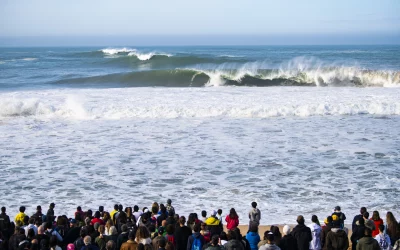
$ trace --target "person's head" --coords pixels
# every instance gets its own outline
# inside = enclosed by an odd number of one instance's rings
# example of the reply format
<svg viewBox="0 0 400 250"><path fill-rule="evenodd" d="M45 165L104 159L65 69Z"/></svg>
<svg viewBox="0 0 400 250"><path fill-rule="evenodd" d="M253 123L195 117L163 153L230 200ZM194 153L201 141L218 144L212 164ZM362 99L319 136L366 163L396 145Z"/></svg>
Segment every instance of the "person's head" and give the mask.
<svg viewBox="0 0 400 250"><path fill-rule="evenodd" d="M136 204L134 207L134 212L138 212L139 210L139 208Z"/></svg>
<svg viewBox="0 0 400 250"><path fill-rule="evenodd" d="M255 208L257 207L257 202L253 201L251 204L252 207Z"/></svg>
<svg viewBox="0 0 400 250"><path fill-rule="evenodd" d="M159 242L159 247L161 248L165 248L166 244L166 240L163 236L159 241L158 244Z"/></svg>
<svg viewBox="0 0 400 250"><path fill-rule="evenodd" d="M79 206L78 205L77 210L78 212L82 212L82 208Z"/></svg>
<svg viewBox="0 0 400 250"><path fill-rule="evenodd" d="M87 209L86 216L89 218L91 218L93 214L92 210L90 208L88 211Z"/></svg>
<svg viewBox="0 0 400 250"><path fill-rule="evenodd" d="M115 250L116 246L116 244L113 240L109 240L106 244L106 250Z"/></svg>
<svg viewBox="0 0 400 250"><path fill-rule="evenodd" d="M379 220L380 220L380 216L378 211L373 211L372 220L376 221Z"/></svg>
<svg viewBox="0 0 400 250"><path fill-rule="evenodd" d="M370 237L372 236L372 229L368 227L365 227L364 235Z"/></svg>
<svg viewBox="0 0 400 250"><path fill-rule="evenodd" d="M298 224L303 225L304 225L305 221L303 216L301 215L300 214L297 218L297 220L296 220Z"/></svg>
<svg viewBox="0 0 400 250"><path fill-rule="evenodd" d="M249 231L252 232L257 233L258 231L258 225L255 223L251 223Z"/></svg>
<svg viewBox="0 0 400 250"><path fill-rule="evenodd" d="M365 212L363 215L364 219L368 219L369 217L369 212Z"/></svg>
<svg viewBox="0 0 400 250"><path fill-rule="evenodd" d="M57 236L53 235L52 235L49 240L49 245L51 248L55 248L56 245L57 247Z"/></svg>
<svg viewBox="0 0 400 250"><path fill-rule="evenodd" d="M36 218L33 217L29 218L28 223L30 224L34 224L35 223L35 219Z"/></svg>
<svg viewBox="0 0 400 250"><path fill-rule="evenodd" d="M388 211L390 212L387 212L386 216L386 220L387 224L391 224L395 222L396 220L392 212Z"/></svg>
<svg viewBox="0 0 400 250"><path fill-rule="evenodd" d="M139 226L136 233L136 237L138 240L139 242L141 239L145 239L150 237L150 234L147 228L148 227L143 226Z"/></svg>
<svg viewBox="0 0 400 250"><path fill-rule="evenodd" d="M167 225L167 221L165 220L163 220L161 224L163 224L160 226L163 226L165 228Z"/></svg>
<svg viewBox="0 0 400 250"><path fill-rule="evenodd" d="M172 204L172 200L171 199L167 199L167 204L170 205Z"/></svg>
<svg viewBox="0 0 400 250"><path fill-rule="evenodd" d="M280 227L276 226L272 228L271 227L271 231L274 235L276 239L280 239L282 236L279 230L279 228Z"/></svg>
<svg viewBox="0 0 400 250"><path fill-rule="evenodd" d="M143 243L139 243L137 247L137 250L145 250L144 244Z"/></svg>
<svg viewBox="0 0 400 250"><path fill-rule="evenodd" d="M196 232L200 232L201 228L200 224L196 223L193 227L193 231Z"/></svg>
<svg viewBox="0 0 400 250"><path fill-rule="evenodd" d="M385 228L384 224L380 224L378 228L380 233L383 233L385 229Z"/></svg>
<svg viewBox="0 0 400 250"><path fill-rule="evenodd" d="M71 228L76 227L77 223L76 219L71 219L70 222L70 226Z"/></svg>
<svg viewBox="0 0 400 250"><path fill-rule="evenodd" d="M234 230L229 230L227 236L228 240L233 240L237 239L236 231Z"/></svg>
<svg viewBox="0 0 400 250"><path fill-rule="evenodd" d="M134 241L136 236L135 232L134 231L130 231L128 237L128 239Z"/></svg>
<svg viewBox="0 0 400 250"><path fill-rule="evenodd" d="M207 213L204 209L201 213L202 217L206 217L207 215Z"/></svg>
<svg viewBox="0 0 400 250"><path fill-rule="evenodd" d="M211 239L211 243L213 246L217 246L219 242L219 236L216 234L214 234Z"/></svg>
<svg viewBox="0 0 400 250"><path fill-rule="evenodd" d="M35 236L35 232L33 228L31 228L28 230L27 237L31 239Z"/></svg>
<svg viewBox="0 0 400 250"><path fill-rule="evenodd" d="M207 224L203 222L200 224L201 231L202 230L206 230L207 228Z"/></svg>
<svg viewBox="0 0 400 250"><path fill-rule="evenodd" d="M165 249L168 250L175 250L175 248L172 242L168 241L166 241L166 244Z"/></svg>
<svg viewBox="0 0 400 250"><path fill-rule="evenodd" d="M316 215L312 215L311 220L314 224L315 223L319 224L319 221L317 216Z"/></svg>
<svg viewBox="0 0 400 250"><path fill-rule="evenodd" d="M84 244L87 246L91 244L91 237L89 236L85 236L84 239Z"/></svg>
<svg viewBox="0 0 400 250"><path fill-rule="evenodd" d="M222 215L222 209L218 209L217 211L218 215Z"/></svg>
<svg viewBox="0 0 400 250"><path fill-rule="evenodd" d="M290 233L291 229L289 225L285 225L283 228L283 233L284 235L288 235Z"/></svg>
<svg viewBox="0 0 400 250"><path fill-rule="evenodd" d="M334 209L335 212L341 212L341 210L340 206L336 206Z"/></svg>
<svg viewBox="0 0 400 250"><path fill-rule="evenodd" d="M118 204L115 204L114 206L114 210L118 210Z"/></svg>
<svg viewBox="0 0 400 250"><path fill-rule="evenodd" d="M367 213L367 208L365 207L361 207L360 210L360 214L363 215L366 211Z"/></svg>
<svg viewBox="0 0 400 250"><path fill-rule="evenodd" d="M231 208L230 211L229 217L233 219L238 217L238 216L234 208Z"/></svg>
<svg viewBox="0 0 400 250"><path fill-rule="evenodd" d="M55 203L50 203L50 206L49 207L53 209L55 208Z"/></svg>
<svg viewBox="0 0 400 250"><path fill-rule="evenodd" d="M111 236L112 235L117 235L118 233L117 228L115 226L111 226L109 230Z"/></svg>
<svg viewBox="0 0 400 250"><path fill-rule="evenodd" d="M1 212L4 213L6 212L6 207L1 207Z"/></svg>
<svg viewBox="0 0 400 250"><path fill-rule="evenodd" d="M101 213L100 215L100 211L96 211L94 217L98 219L100 219Z"/></svg>
<svg viewBox="0 0 400 250"><path fill-rule="evenodd" d="M100 234L104 234L105 232L105 226L104 225L100 225L98 229L98 231Z"/></svg>
<svg viewBox="0 0 400 250"><path fill-rule="evenodd" d="M325 224L329 225L327 224L331 225L333 221L333 220L332 216L329 216L324 220Z"/></svg>
<svg viewBox="0 0 400 250"><path fill-rule="evenodd" d="M46 229L52 229L52 223L50 222L46 222Z"/></svg>
<svg viewBox="0 0 400 250"><path fill-rule="evenodd" d="M67 250L75 250L75 245L71 243L67 245Z"/></svg>
<svg viewBox="0 0 400 250"><path fill-rule="evenodd" d="M125 224L124 223L121 227L121 231L124 232L128 232L128 226Z"/></svg>
<svg viewBox="0 0 400 250"><path fill-rule="evenodd" d="M38 234L44 234L44 229L42 225L38 227Z"/></svg>
<svg viewBox="0 0 400 250"><path fill-rule="evenodd" d="M222 231L219 236L221 240L229 241L228 240L226 232Z"/></svg>
<svg viewBox="0 0 400 250"><path fill-rule="evenodd" d="M186 218L183 216L182 215L179 219L179 222L180 226L184 226L186 222Z"/></svg>
<svg viewBox="0 0 400 250"><path fill-rule="evenodd" d="M273 233L271 232L269 232L266 237L266 239L269 244L274 243L275 238Z"/></svg>
<svg viewBox="0 0 400 250"><path fill-rule="evenodd" d="M104 212L104 206L99 206L99 211L100 213Z"/></svg>
<svg viewBox="0 0 400 250"><path fill-rule="evenodd" d="M166 231L168 235L173 235L175 230L175 229L174 225L170 224L168 226L167 224Z"/></svg>
<svg viewBox="0 0 400 250"><path fill-rule="evenodd" d="M26 208L24 207L26 206L22 206L19 208L19 212L24 213Z"/></svg>

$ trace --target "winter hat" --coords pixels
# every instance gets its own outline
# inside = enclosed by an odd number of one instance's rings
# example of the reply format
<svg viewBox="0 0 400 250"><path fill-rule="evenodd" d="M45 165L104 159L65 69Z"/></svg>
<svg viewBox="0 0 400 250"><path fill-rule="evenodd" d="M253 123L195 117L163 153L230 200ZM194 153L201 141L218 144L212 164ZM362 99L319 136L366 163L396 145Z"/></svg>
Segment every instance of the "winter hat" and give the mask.
<svg viewBox="0 0 400 250"><path fill-rule="evenodd" d="M75 248L74 244L71 243L67 245L67 250L74 250Z"/></svg>
<svg viewBox="0 0 400 250"><path fill-rule="evenodd" d="M214 216L218 213L214 210L213 210L210 212L211 216Z"/></svg>
<svg viewBox="0 0 400 250"><path fill-rule="evenodd" d="M283 232L286 236L287 235L290 233L291 229L289 225L285 225L283 228Z"/></svg>

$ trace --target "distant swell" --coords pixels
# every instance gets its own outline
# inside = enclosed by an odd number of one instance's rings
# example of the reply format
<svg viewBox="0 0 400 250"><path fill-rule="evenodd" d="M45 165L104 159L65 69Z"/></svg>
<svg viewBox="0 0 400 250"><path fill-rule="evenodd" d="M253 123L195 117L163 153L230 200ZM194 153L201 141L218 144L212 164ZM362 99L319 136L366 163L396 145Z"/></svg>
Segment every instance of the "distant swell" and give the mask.
<svg viewBox="0 0 400 250"><path fill-rule="evenodd" d="M187 87L220 86L255 86L259 87L278 86L325 86L376 87L395 87L400 86L400 72L386 71L361 70L356 68L352 68L338 67L339 68L312 69L308 69L304 71L298 70L254 69L234 69L230 70L212 69L213 70L202 69L153 70L112 74L90 77L74 78L59 80L54 84L77 84L81 86L88 85L136 87L161 86L170 87Z"/></svg>

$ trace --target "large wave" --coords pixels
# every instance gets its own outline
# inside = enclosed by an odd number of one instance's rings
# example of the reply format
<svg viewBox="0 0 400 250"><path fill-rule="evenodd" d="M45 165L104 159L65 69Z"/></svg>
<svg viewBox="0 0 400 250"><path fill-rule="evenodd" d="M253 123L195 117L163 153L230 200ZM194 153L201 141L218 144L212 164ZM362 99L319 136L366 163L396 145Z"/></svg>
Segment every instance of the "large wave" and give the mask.
<svg viewBox="0 0 400 250"><path fill-rule="evenodd" d="M98 85L102 86L114 85L130 87L143 87L154 86L177 87L231 86L255 86L259 87L280 86L328 86L335 87L339 86L362 87L393 87L400 86L400 72L394 71L364 70L358 68L346 67L340 67L309 69L270 69L248 68L244 67L239 69L225 69L221 68L211 69L201 69L197 68L169 70L150 70L125 73L117 73L98 76L74 78L59 80L54 84L65 84Z"/></svg>

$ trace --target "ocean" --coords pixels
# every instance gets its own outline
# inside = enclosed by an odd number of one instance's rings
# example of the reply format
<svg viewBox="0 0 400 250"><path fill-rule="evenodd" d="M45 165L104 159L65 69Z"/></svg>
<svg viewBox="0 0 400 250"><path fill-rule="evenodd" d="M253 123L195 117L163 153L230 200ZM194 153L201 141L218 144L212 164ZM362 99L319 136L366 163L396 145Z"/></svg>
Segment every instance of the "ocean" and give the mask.
<svg viewBox="0 0 400 250"><path fill-rule="evenodd" d="M362 205L370 211L378 210L383 218L391 210L399 219L400 197L400 104L400 46L383 46L290 46L182 47L76 47L0 48L0 157L2 205L7 206L9 215L16 215L19 205L26 205L28 214L33 213L38 204L45 208L51 202L56 203L55 213L71 216L79 204L85 210L103 205L111 211L114 204L150 206L153 201L164 203L170 197L178 214L187 216L192 212L210 211L221 208L226 215L233 206L238 212L241 224L246 224L251 201L257 201L262 213L262 224L294 223L297 215L303 214L308 222L315 213L322 221L338 204L348 217L347 225Z"/></svg>

